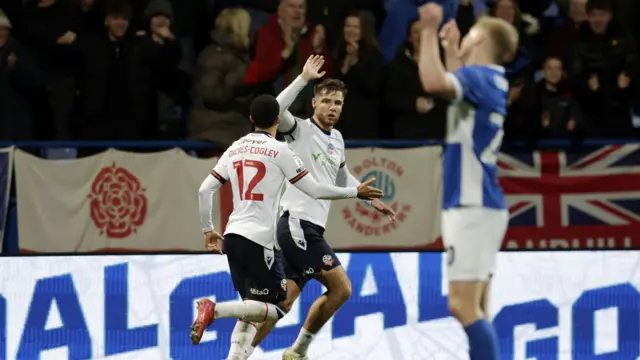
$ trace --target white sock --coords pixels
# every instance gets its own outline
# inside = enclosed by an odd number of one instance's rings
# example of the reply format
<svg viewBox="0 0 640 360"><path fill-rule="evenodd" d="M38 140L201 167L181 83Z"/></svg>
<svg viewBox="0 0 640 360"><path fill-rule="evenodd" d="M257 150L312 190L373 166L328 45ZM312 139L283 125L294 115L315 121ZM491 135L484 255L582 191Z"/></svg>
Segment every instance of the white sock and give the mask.
<svg viewBox="0 0 640 360"><path fill-rule="evenodd" d="M293 351L301 355L306 355L309 347L313 339L314 335L310 332L305 329L306 328L301 328L300 332L295 342L292 347Z"/></svg>
<svg viewBox="0 0 640 360"><path fill-rule="evenodd" d="M245 321L239 320L235 326L231 336L231 344L229 352L228 360L246 360L252 354L247 351L247 347L251 347L251 353L253 350L251 343L257 331L255 324Z"/></svg>
<svg viewBox="0 0 640 360"><path fill-rule="evenodd" d="M255 322L276 321L283 317L285 313L275 305L251 300L247 300L243 301L235 301L231 302L217 303L215 309L215 318L234 318L247 321Z"/></svg>

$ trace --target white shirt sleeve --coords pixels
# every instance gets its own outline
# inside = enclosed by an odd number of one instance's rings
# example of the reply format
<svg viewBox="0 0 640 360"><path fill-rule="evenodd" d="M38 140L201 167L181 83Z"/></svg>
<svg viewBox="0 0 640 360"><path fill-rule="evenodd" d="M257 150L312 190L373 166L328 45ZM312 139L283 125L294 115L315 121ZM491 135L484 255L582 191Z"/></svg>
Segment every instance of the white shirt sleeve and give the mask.
<svg viewBox="0 0 640 360"><path fill-rule="evenodd" d="M356 198L358 191L357 187L339 187L316 182L311 176L307 176L309 173L300 159L287 147L285 147L286 150L281 152L276 159L278 165L285 176L291 184L313 198L329 200Z"/></svg>
<svg viewBox="0 0 640 360"><path fill-rule="evenodd" d="M299 76L277 96L277 100L280 106L280 122L278 130L285 135L292 135L297 129L297 119L287 110L295 100L298 95L306 86L308 83Z"/></svg>
<svg viewBox="0 0 640 360"><path fill-rule="evenodd" d="M204 180L199 189L198 194L199 210L202 229L203 233L214 230L212 219L213 195L221 186L225 184L229 177L228 170L226 164L228 157L226 151L221 157L209 176Z"/></svg>

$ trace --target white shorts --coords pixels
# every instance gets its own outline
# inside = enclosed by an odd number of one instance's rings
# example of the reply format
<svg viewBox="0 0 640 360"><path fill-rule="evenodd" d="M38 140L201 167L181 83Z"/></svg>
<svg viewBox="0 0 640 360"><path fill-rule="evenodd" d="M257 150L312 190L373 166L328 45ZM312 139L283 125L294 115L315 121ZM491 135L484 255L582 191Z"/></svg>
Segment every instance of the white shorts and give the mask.
<svg viewBox="0 0 640 360"><path fill-rule="evenodd" d="M503 210L475 207L462 207L444 210L442 214L441 223L443 242L447 251L448 273L448 281L484 281L489 279L495 268L497 255L499 251L508 225L509 215L507 210Z"/></svg>

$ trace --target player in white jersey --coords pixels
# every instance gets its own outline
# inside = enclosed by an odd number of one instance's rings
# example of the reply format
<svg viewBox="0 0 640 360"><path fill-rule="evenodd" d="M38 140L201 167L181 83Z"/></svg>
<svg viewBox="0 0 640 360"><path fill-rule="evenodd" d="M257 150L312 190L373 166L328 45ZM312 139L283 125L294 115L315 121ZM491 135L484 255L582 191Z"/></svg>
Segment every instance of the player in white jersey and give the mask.
<svg viewBox="0 0 640 360"><path fill-rule="evenodd" d="M274 238L279 202L285 180L310 197L324 199L337 199L356 198L370 199L382 196L382 191L368 186L372 181L349 187L339 187L316 182L302 163L284 142L280 142L274 139L279 119L279 105L273 96L261 95L252 102L250 113L257 130L245 136L232 144L224 153L199 190L199 202L202 226L207 247L216 251L217 240L223 240L234 286L244 300L217 304L207 299L198 300L198 315L192 327L192 343L198 344L206 328L217 318L236 318L240 320L234 330L229 359L244 359L243 341L250 343L255 332L255 322L274 321L282 317L290 308L281 304L286 298L286 282L282 267L274 252ZM228 180L233 185L233 200L234 208L226 227L224 239L215 231L211 220L212 194Z"/></svg>
<svg viewBox="0 0 640 360"><path fill-rule="evenodd" d="M321 328L347 300L351 293L351 283L338 258L323 236L330 206L330 200L316 200L292 186L288 186L280 204L284 212L278 223L277 238L283 254L287 279L288 296L286 302L287 306L291 306L308 280L317 279L329 290L320 296L312 306L296 341L284 354L283 359L305 359L307 350L314 336ZM290 146L302 160L310 175L320 182L333 185L346 186L357 186L361 183L347 170L344 141L340 132L333 127L339 120L346 93L346 89L341 81L330 79L323 81L314 88L315 95L313 100L314 116L306 120L295 118L287 110L301 90L312 80L321 78L324 74L321 70L324 60L321 56L311 56L306 63L300 76L277 97L280 107L281 122L278 130L283 133ZM272 321L260 324L257 334L248 353L264 339L276 323ZM376 199L371 204L378 210L392 218L395 214L392 210Z"/></svg>
<svg viewBox="0 0 640 360"><path fill-rule="evenodd" d="M512 59L518 45L518 34L513 26L497 18L480 18L460 44L460 33L454 21L447 23L438 34L442 21L442 7L432 3L419 8L422 25L419 71L425 90L454 101L449 110L448 127L443 167L444 178L442 224L442 236L448 255L449 307L452 313L463 325L468 337L470 358L474 360L497 360L499 356L497 336L488 319L487 300L489 285L496 260L508 223L508 212L497 176L497 157L503 134L503 124L506 114L506 105L509 85L501 64ZM438 36L442 39L447 71L441 62Z"/></svg>

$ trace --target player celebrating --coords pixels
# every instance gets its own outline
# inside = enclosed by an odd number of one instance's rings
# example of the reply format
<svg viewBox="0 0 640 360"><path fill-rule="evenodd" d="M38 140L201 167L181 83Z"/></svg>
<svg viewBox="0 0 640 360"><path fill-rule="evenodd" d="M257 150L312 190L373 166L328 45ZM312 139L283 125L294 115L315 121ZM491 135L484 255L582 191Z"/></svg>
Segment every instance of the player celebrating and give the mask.
<svg viewBox="0 0 640 360"><path fill-rule="evenodd" d="M426 91L439 94L455 102L449 109L448 128L444 158L444 179L442 225L443 240L448 252L449 306L452 313L463 325L468 337L470 358L476 360L496 360L500 357L496 332L487 319L487 299L490 279L495 266L496 258L508 224L508 213L497 175L497 156L502 139L509 83L500 64L512 59L518 43L518 34L514 27L501 19L484 17L479 20L459 46L460 34L454 21L445 25L440 34L446 54L445 58L449 73L445 71L440 59L438 39L438 30L442 21L442 8L434 3L420 7L422 27L419 69L420 77Z"/></svg>
<svg viewBox="0 0 640 360"><path fill-rule="evenodd" d="M198 315L192 326L191 338L194 344L198 344L205 330L216 318L235 318L240 319L232 335L229 359L240 360L245 358L244 349L253 338L255 331L255 322L275 321L283 317L289 309L281 304L286 298L286 282L282 267L273 250L277 210L285 179L307 196L312 198L331 199L359 198L368 199L381 197L382 191L368 186L375 178L357 186L345 188L316 182L287 145L274 139L279 120L279 105L273 96L261 95L252 102L250 112L256 131L245 136L232 144L221 157L209 176L205 180L199 189L199 205L206 246L211 250L217 250L217 240L224 240L224 249L227 255L234 286L244 300L217 304L207 299L198 300ZM213 193L229 179L233 185L233 200L234 208L227 225L223 239L213 228L211 214Z"/></svg>
<svg viewBox="0 0 640 360"><path fill-rule="evenodd" d="M331 201L325 200L317 200L300 191L294 187L288 186L281 202L284 213L278 223L277 238L285 258L288 294L286 306L291 306L309 279L319 280L328 290L313 303L297 339L291 348L285 351L282 359L289 360L307 359L306 354L313 337L343 304L347 301L351 294L351 283L339 260L323 236ZM340 132L334 128L340 117L346 93L345 85L339 80L327 79L315 86L313 100L314 116L307 120L295 118L287 109L293 102L300 91L311 81L322 77L325 73L320 71L324 62L323 56L311 56L306 63L300 76L279 95L281 121L278 130L283 133L291 147L301 158L304 164L314 178L322 183L335 184L342 186L357 186L361 183L349 172L346 165L344 141ZM260 324L255 338L247 353L251 353L256 346L264 339L275 325L275 321ZM392 221L395 213L376 198L371 204L379 211L387 215Z"/></svg>

